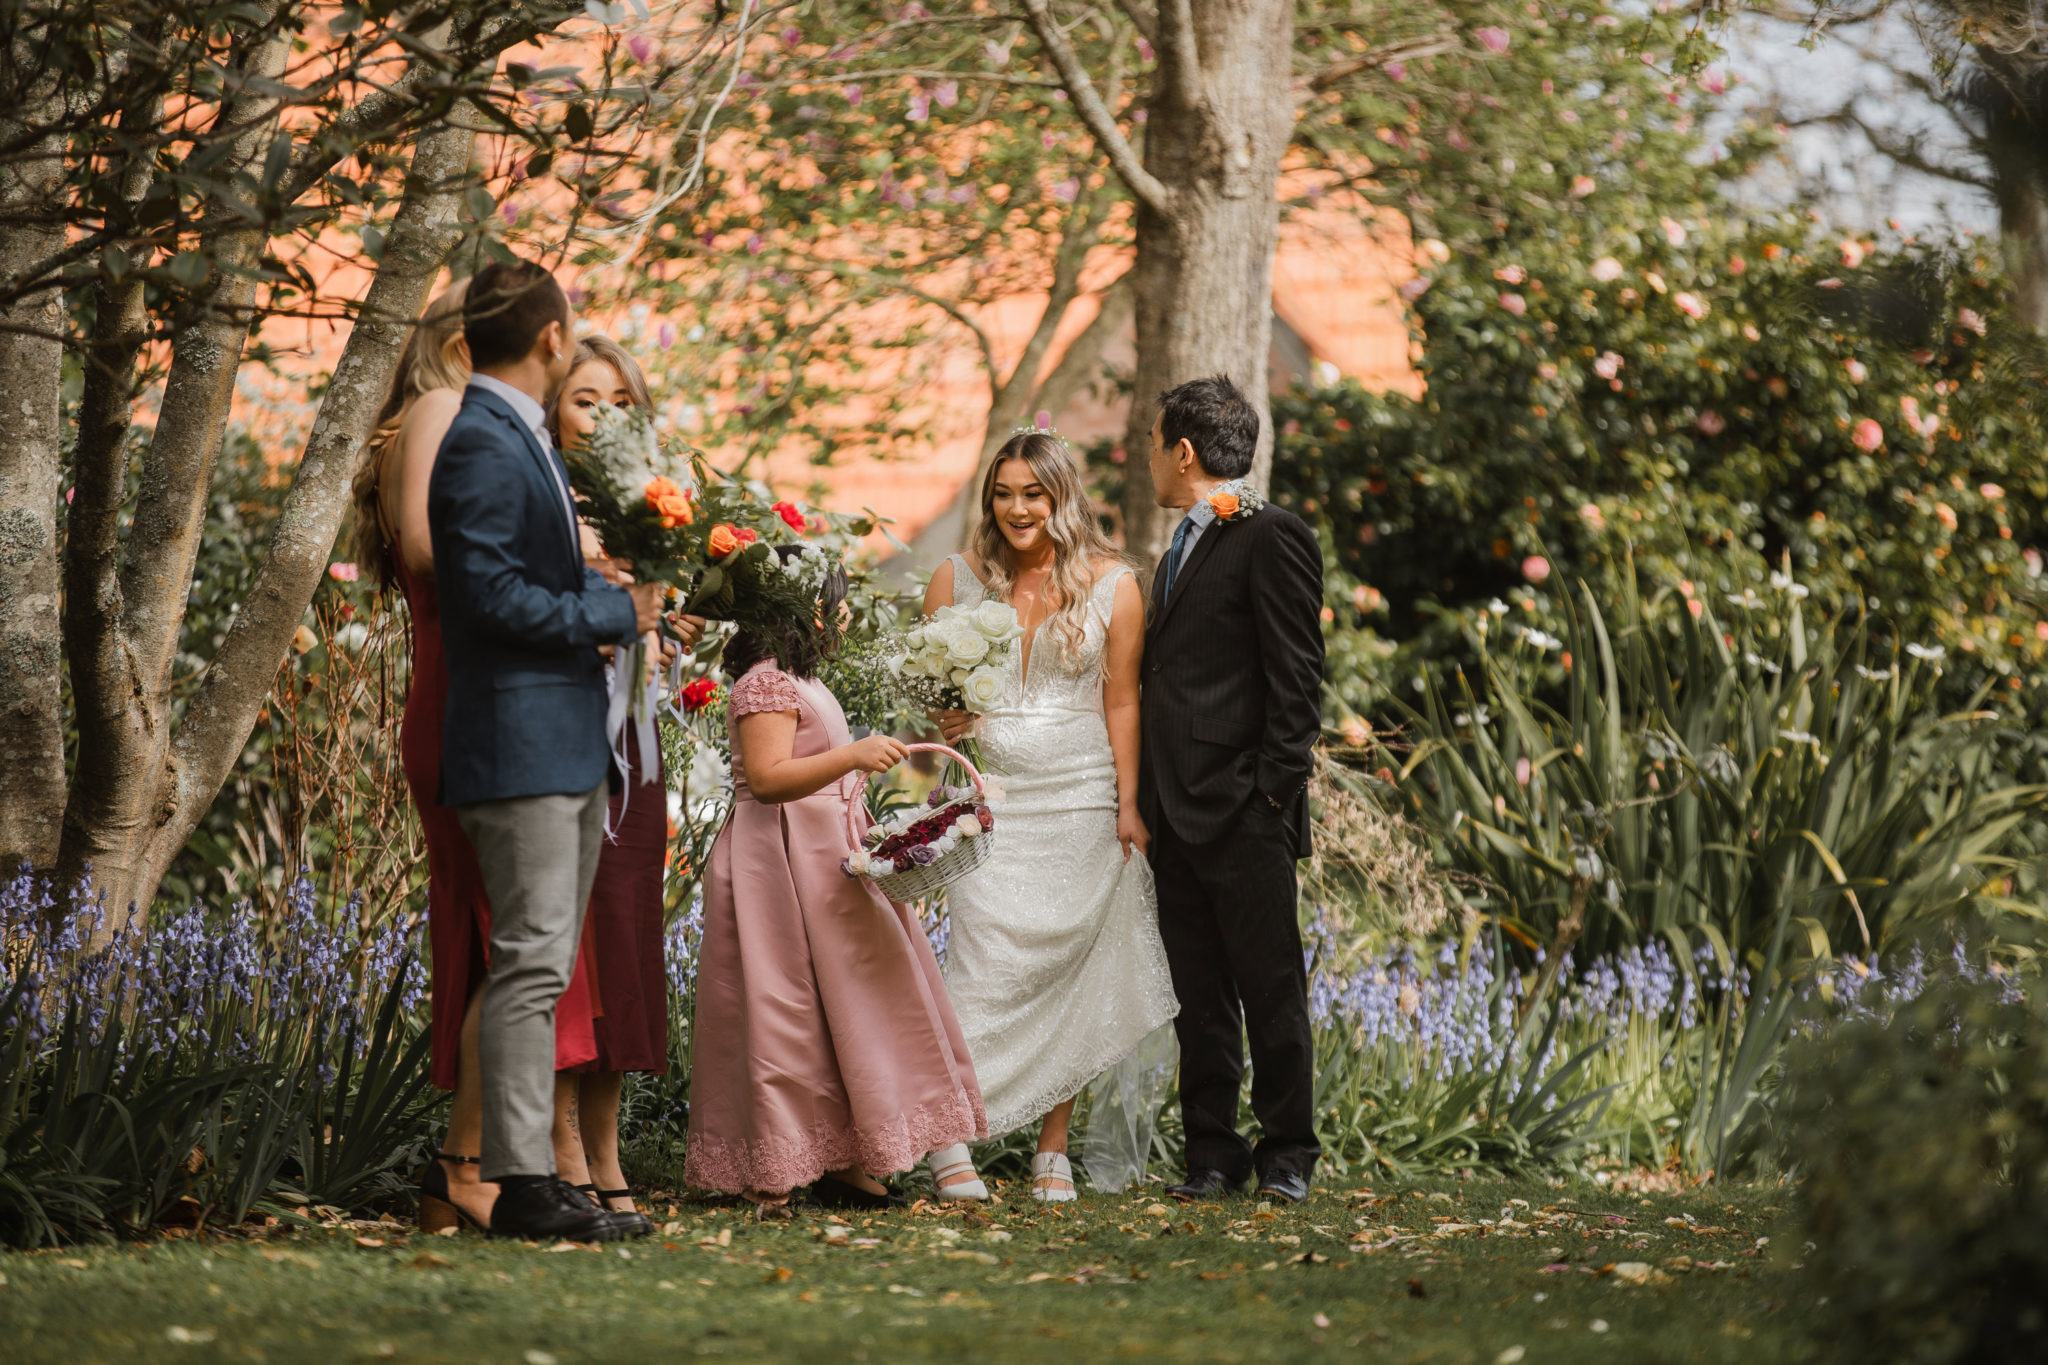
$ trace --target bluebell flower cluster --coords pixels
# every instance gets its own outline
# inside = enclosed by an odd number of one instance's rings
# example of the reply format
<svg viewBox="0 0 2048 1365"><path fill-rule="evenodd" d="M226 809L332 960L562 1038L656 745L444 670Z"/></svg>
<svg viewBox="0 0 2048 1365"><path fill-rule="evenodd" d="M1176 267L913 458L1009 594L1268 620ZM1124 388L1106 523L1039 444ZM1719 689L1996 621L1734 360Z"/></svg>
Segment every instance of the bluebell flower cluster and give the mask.
<svg viewBox="0 0 2048 1365"><path fill-rule="evenodd" d="M415 1016L427 990L427 973L411 922L403 917L363 930L360 901L352 899L336 913L325 911L311 878L303 873L289 886L281 914L266 915L246 901L216 913L199 905L132 919L110 932L105 905L89 878L61 901L48 883L25 867L0 887L0 1009L11 1012L0 1027L25 1030L39 1044L74 1008L87 1026L87 1040L97 1047L118 1020L121 1062L195 1049L220 1062L275 1056L278 1040L355 1037L359 1053L368 1046L371 1016L395 989L403 1016Z"/></svg>

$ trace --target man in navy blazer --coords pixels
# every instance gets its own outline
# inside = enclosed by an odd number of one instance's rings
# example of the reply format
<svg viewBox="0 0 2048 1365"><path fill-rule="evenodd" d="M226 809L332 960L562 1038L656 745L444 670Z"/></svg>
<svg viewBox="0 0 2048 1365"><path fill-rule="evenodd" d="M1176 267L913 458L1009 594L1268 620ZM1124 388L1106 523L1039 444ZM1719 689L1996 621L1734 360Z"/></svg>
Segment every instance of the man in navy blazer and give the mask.
<svg viewBox="0 0 2048 1365"><path fill-rule="evenodd" d="M570 978L603 836L610 770L601 646L631 643L657 625L661 589L654 585L614 586L585 566L566 471L543 428L545 405L569 374L574 348L570 307L554 277L535 264L491 263L473 277L464 302L464 329L474 371L431 474L428 507L449 680L439 800L455 809L477 853L492 911L489 971L483 987L479 1041L483 1098L482 1178L500 1185L489 1228L497 1236L610 1240L649 1231L644 1216L604 1213L556 1176L551 1141L555 1007Z"/></svg>

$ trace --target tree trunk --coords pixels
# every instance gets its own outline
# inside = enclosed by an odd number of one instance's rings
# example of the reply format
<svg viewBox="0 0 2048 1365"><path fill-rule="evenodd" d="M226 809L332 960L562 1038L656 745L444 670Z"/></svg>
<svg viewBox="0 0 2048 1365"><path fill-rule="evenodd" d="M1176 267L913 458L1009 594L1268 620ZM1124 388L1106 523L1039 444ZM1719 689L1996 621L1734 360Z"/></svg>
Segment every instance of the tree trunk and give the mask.
<svg viewBox="0 0 2048 1365"><path fill-rule="evenodd" d="M264 562L186 711L158 782L157 802L164 814L151 835L134 882L136 901L147 904L163 874L216 796L241 752L324 570L349 502L350 486L407 339L451 248L460 236L459 203L467 178L475 134L468 128L445 125L421 136L415 149L404 200L389 235L385 254L322 402L298 470L274 528Z"/></svg>
<svg viewBox="0 0 2048 1365"><path fill-rule="evenodd" d="M1221 374L1236 381L1262 414L1262 432L1253 476L1263 488L1270 475L1272 440L1268 395L1272 263L1278 240L1277 180L1296 114L1291 78L1293 7L1287 0L1161 0L1156 22L1157 64L1145 111L1143 163L1139 162L1049 9L1049 0L1024 0L1025 8L1075 107L1136 199L1136 258L1130 277L1136 320L1135 390L1126 437L1125 531L1127 548L1149 569L1161 553L1175 515L1157 507L1147 459L1158 394L1186 380Z"/></svg>
<svg viewBox="0 0 2048 1365"><path fill-rule="evenodd" d="M22 296L0 311L0 755L0 875L10 876L22 860L46 870L56 860L65 796L58 518L62 466L59 401L63 323L62 295L55 288ZM61 249L63 223L40 207L55 203L64 170L62 140L50 135L0 168L0 278L11 277ZM48 90L1 90L0 141L13 142L29 130L9 114L27 107L27 125L51 126Z"/></svg>
<svg viewBox="0 0 2048 1365"><path fill-rule="evenodd" d="M1134 394L1126 440L1125 526L1128 547L1147 566L1157 560L1179 514L1157 507L1148 459L1158 394L1178 383L1223 374L1243 388L1261 415L1261 438L1252 477L1262 489L1269 483L1273 441L1268 390L1273 260L1278 242L1277 179L1295 118L1290 76L1294 8L1285 0L1195 0L1181 23L1170 21L1171 2L1162 6L1158 75L1146 110L1144 164L1156 179L1175 189L1167 212L1139 202L1134 270L1136 360Z"/></svg>
<svg viewBox="0 0 2048 1365"><path fill-rule="evenodd" d="M196 302L200 315L178 335L142 480L126 556L116 577L112 530L122 497L119 463L105 458L88 488L82 476L74 502L87 523L76 552L93 562L74 565L70 577L84 580L89 594L68 604L66 633L79 735L77 763L65 813L58 865L60 884L71 885L89 869L110 910L104 933L121 928L133 903L146 905L155 888L143 869L149 835L171 814L160 793L169 750L171 669L184 619L203 517L258 285L255 274L267 245L264 226L218 201L210 209L220 226L203 236L213 264L210 282ZM247 84L222 113L223 126L240 129L228 160L242 172L260 166L274 134L279 99L267 89L283 72L291 35L262 37L239 65Z"/></svg>
<svg viewBox="0 0 2048 1365"><path fill-rule="evenodd" d="M2012 285L2012 301L2016 314L2034 330L2048 335L2048 64L2032 53L2017 53L1982 43L1973 47L1976 69L1963 78L1961 96L1983 120L1982 150L1990 166L1992 192L1999 211L2001 243Z"/></svg>
<svg viewBox="0 0 2048 1365"><path fill-rule="evenodd" d="M2015 166L1998 176L2001 241L2012 283L2012 301L2016 315L2037 332L2048 335L2048 154L2038 151L2032 166Z"/></svg>

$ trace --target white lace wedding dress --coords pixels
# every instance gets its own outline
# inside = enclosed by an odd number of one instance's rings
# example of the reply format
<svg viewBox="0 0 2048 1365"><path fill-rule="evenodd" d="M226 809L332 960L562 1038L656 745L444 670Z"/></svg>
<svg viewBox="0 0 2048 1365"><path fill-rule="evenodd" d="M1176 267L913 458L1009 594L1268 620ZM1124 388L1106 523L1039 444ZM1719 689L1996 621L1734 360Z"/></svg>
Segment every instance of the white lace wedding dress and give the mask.
<svg viewBox="0 0 2048 1365"><path fill-rule="evenodd" d="M1141 854L1126 860L1116 833L1116 771L1102 708L1101 669L1117 581L1130 570L1119 567L1101 577L1092 593L1082 649L1067 659L1053 630L1041 625L1027 650L1012 650L1003 700L978 725L982 751L1004 792L990 861L948 889L950 932L944 973L985 1100L991 1136L1028 1124L1126 1062L1097 1092L1081 1157L1096 1185L1120 1189L1142 1165L1160 1090L1173 1065L1170 1034L1153 1038L1179 1011L1157 925L1157 902L1149 864ZM971 607L983 600L983 586L961 555L951 556L954 604Z"/></svg>

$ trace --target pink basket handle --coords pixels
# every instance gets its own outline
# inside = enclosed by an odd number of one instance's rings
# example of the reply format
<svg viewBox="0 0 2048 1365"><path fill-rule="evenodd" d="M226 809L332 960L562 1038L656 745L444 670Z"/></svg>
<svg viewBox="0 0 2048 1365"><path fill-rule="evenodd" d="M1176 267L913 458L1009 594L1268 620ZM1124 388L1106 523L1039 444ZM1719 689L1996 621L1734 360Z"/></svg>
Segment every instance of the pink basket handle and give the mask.
<svg viewBox="0 0 2048 1365"><path fill-rule="evenodd" d="M986 781L983 775L963 753L944 744L929 742L914 742L905 745L906 750L912 752L934 752L947 755L962 766L971 777L978 796L986 796Z"/></svg>

